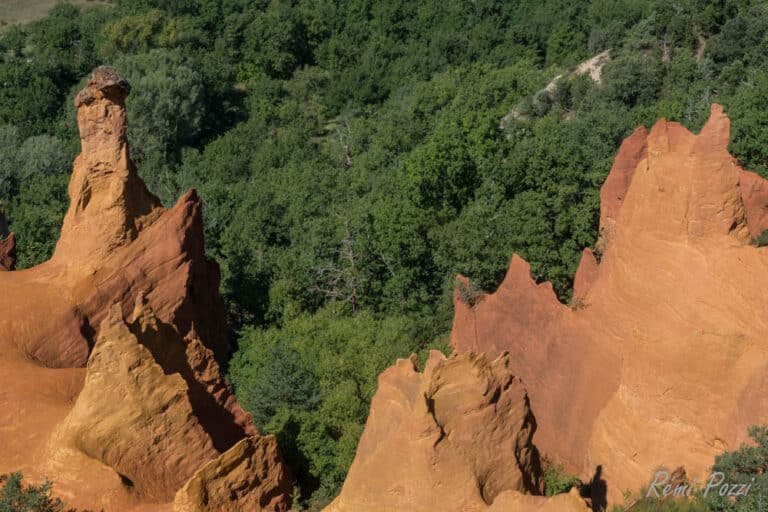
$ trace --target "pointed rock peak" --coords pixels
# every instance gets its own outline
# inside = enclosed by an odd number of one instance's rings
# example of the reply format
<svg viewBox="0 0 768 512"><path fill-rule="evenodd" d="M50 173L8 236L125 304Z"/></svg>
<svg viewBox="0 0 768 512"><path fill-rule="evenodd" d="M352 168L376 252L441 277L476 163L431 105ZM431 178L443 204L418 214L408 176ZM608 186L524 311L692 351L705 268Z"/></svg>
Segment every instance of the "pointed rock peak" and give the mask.
<svg viewBox="0 0 768 512"><path fill-rule="evenodd" d="M591 286L597 277L598 271L598 263L594 254L590 248L585 248L582 252L582 256L574 278L574 289L572 306L577 307L583 305L583 300Z"/></svg>
<svg viewBox="0 0 768 512"><path fill-rule="evenodd" d="M551 282L545 281L538 284L531 274L531 265L516 253L514 253L511 260L510 265L503 281L497 290L493 295L518 294L525 290L533 296L537 297L539 301L548 301L554 306L560 305Z"/></svg>
<svg viewBox="0 0 768 512"><path fill-rule="evenodd" d="M647 157L648 143L648 131L642 125L623 141L609 174L600 191L600 211L599 238L596 248L601 253L611 234L620 210L638 164Z"/></svg>
<svg viewBox="0 0 768 512"><path fill-rule="evenodd" d="M619 230L628 241L648 232L665 239L701 240L713 236L731 235L740 242L744 242L749 236L739 185L739 170L727 149L729 138L730 123L721 106L714 104L709 119L698 135L692 133L680 124L661 120L653 126L648 136L647 158L641 161L628 187L619 212L615 216L613 225L601 225L601 240L597 247L603 252ZM607 235L603 232L609 227Z"/></svg>
<svg viewBox="0 0 768 512"><path fill-rule="evenodd" d="M158 198L150 193L138 175L129 157L125 101L131 86L115 69L102 66L94 71L89 82L75 100L82 150L75 162L68 190L71 201L53 259L58 263L90 270L115 249L135 239L143 228L150 224L164 211Z"/></svg>
<svg viewBox="0 0 768 512"><path fill-rule="evenodd" d="M113 102L119 104L123 104L131 89L130 85L119 73L115 68L107 66L100 66L95 69L87 85L75 98L75 106L79 108L84 105L90 104L95 100L102 98L107 98Z"/></svg>
<svg viewBox="0 0 768 512"><path fill-rule="evenodd" d="M137 294L133 311L131 317L131 323L137 324L141 331L145 331L149 330L156 331L158 330L158 320L143 290Z"/></svg>
<svg viewBox="0 0 768 512"><path fill-rule="evenodd" d="M94 70L89 81L84 89L79 92L74 103L78 111L78 123L84 154L92 153L98 149L110 149L119 152L126 146L127 125L125 111L125 101L131 89L130 85L114 68L102 66Z"/></svg>
<svg viewBox="0 0 768 512"><path fill-rule="evenodd" d="M191 322L190 330L189 331L184 338L184 340L187 344L191 343L195 341L199 341L200 339L195 328L194 322L195 321Z"/></svg>
<svg viewBox="0 0 768 512"><path fill-rule="evenodd" d="M701 151L713 151L717 150L726 151L729 143L730 133L730 122L721 105L715 103L711 105L709 120L705 124L697 138L696 147Z"/></svg>
<svg viewBox="0 0 768 512"><path fill-rule="evenodd" d="M124 330L127 331L127 329L121 305L120 303L115 303L110 307L107 315L102 322L100 328L99 333L96 339L97 346L102 340L111 335L115 335L114 333Z"/></svg>

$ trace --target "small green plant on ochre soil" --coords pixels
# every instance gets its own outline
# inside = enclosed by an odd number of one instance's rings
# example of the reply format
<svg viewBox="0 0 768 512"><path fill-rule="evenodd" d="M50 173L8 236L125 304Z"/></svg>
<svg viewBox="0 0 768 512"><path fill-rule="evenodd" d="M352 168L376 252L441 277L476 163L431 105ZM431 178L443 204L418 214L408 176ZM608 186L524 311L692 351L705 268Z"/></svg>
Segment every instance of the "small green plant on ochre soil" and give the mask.
<svg viewBox="0 0 768 512"><path fill-rule="evenodd" d="M765 229L759 236L755 237L752 241L753 245L757 246L758 247L763 247L768 246L768 229Z"/></svg>
<svg viewBox="0 0 768 512"><path fill-rule="evenodd" d="M544 493L546 497L569 492L574 487L581 487L582 481L576 476L568 473L562 464L548 464L544 470Z"/></svg>

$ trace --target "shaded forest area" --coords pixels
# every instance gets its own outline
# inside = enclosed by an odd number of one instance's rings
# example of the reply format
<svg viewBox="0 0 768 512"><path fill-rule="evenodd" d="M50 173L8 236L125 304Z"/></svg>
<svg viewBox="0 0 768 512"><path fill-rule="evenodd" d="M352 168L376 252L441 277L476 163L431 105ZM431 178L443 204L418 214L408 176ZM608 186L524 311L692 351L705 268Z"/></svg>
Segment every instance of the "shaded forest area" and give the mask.
<svg viewBox="0 0 768 512"><path fill-rule="evenodd" d="M115 65L134 87L128 100L130 152L147 184L169 205L192 186L204 197L207 252L222 266L222 287L236 348L228 372L239 398L263 431L276 434L295 473L302 505L319 508L339 491L361 434L378 374L398 358L446 346L456 274L467 274L486 292L495 290L514 251L530 262L535 279L552 281L560 299L567 303L581 249L596 242L600 188L622 139L635 127L665 117L697 130L708 115L711 101L722 102L733 122L731 151L745 168L768 174L768 10L764 2L720 0L473 1L323 0L119 0L110 5L85 8L59 3L43 20L4 29L0 36L0 212L19 239L19 267L33 266L51 256L67 203L66 185L79 145L73 98L97 64ZM565 73L576 64L608 49L611 57L599 80ZM565 75L546 91L555 75Z"/></svg>

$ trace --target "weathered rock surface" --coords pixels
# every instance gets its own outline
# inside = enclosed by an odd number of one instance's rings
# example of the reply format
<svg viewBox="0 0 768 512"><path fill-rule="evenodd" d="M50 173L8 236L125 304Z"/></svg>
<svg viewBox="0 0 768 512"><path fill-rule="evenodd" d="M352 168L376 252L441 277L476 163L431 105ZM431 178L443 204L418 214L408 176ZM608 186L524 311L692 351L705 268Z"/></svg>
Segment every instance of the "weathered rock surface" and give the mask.
<svg viewBox="0 0 768 512"><path fill-rule="evenodd" d="M535 444L546 456L563 462L587 481L598 471L606 486L609 501L620 501L622 492L648 485L656 468L683 466L694 479L703 479L715 455L745 442L748 425L765 422L768 411L768 344L768 321L761 314L768 306L768 249L751 246L748 241L764 227L766 181L741 169L727 151L730 123L719 105L713 105L710 119L697 136L677 123L660 120L648 133L639 128L624 142L602 193L601 231L602 257L594 273L579 288L584 307L570 308L558 303L549 283L537 284L531 278L528 265L515 254L506 277L495 293L480 298L472 308L455 295L456 312L451 340L456 352L481 351L493 356L508 351L510 371L525 381L538 427Z"/></svg>
<svg viewBox="0 0 768 512"><path fill-rule="evenodd" d="M16 248L15 235L11 232L9 235L1 239L0 240L0 271L15 270L16 254Z"/></svg>
<svg viewBox="0 0 768 512"><path fill-rule="evenodd" d="M600 191L600 197L601 203L599 237L596 249L602 253L604 246L605 239L610 236L635 171L639 163L647 157L647 140L648 134L645 127L639 127L628 137L623 141L609 174Z"/></svg>
<svg viewBox="0 0 768 512"><path fill-rule="evenodd" d="M531 442L536 426L523 384L510 370L510 359L504 353L491 363L483 354L466 353L446 359L441 353L432 351L422 374L418 372L416 357L401 360L380 375L378 389L373 399L370 414L353 463L340 495L326 510L330 512L441 511L462 511L511 510L495 504L498 500L517 504L521 492L540 491L540 465L538 453Z"/></svg>
<svg viewBox="0 0 768 512"><path fill-rule="evenodd" d="M768 180L765 180L755 173L747 171L741 170L740 175L740 188L742 197L746 211L749 230L752 237L757 237L768 229Z"/></svg>
<svg viewBox="0 0 768 512"><path fill-rule="evenodd" d="M69 367L84 366L95 332L112 304L121 303L125 316L131 312L136 295L145 291L152 308L163 322L172 324L186 334L195 322L195 329L203 343L221 356L229 350L223 341L224 323L223 303L218 293L219 274L217 265L205 259L200 198L193 190L183 196L173 208L165 210L139 179L129 159L125 131L125 89L99 67L78 99L78 116L83 152L76 159L69 190L71 202L53 258L34 269L4 274L0 283L5 293L0 298L0 309L5 312L0 321L3 342L15 347L27 357L50 367Z"/></svg>
<svg viewBox="0 0 768 512"><path fill-rule="evenodd" d="M583 306L583 299L597 276L598 270L598 263L593 251L589 248L584 248L581 259L574 278L573 305L577 307Z"/></svg>
<svg viewBox="0 0 768 512"><path fill-rule="evenodd" d="M286 512L291 506L286 497L292 493L292 480L284 469L284 463L274 436L260 436L244 438L229 450L199 469L176 495L173 508L174 512L211 512L224 510L234 512Z"/></svg>
<svg viewBox="0 0 768 512"><path fill-rule="evenodd" d="M0 272L0 463L0 473L21 470L30 481L55 480L55 491L74 507L113 510L170 510L175 494L197 470L249 436L257 436L250 417L240 408L221 376L215 356L226 354L223 302L218 294L219 268L205 258L200 198L191 190L172 208L165 209L139 178L129 158L126 135L125 98L130 88L113 68L98 68L76 102L83 151L75 162L69 189L71 204L52 260L30 269ZM282 489L270 489L264 484L260 491L275 493L274 500L289 499ZM3 266L11 252L0 248ZM282 466L269 471L287 472Z"/></svg>
<svg viewBox="0 0 768 512"><path fill-rule="evenodd" d="M194 354L202 344L195 338L183 340L174 327L160 323L140 295L131 318L126 324L119 305L113 307L108 318L103 321L88 363L84 385L72 409L50 438L48 458L58 462L51 470L67 467L67 454L57 453L68 450L74 459L84 455L114 470L138 497L157 502L169 501L202 464L213 459L243 438L244 433L257 435L249 418L235 401L213 397L190 363L186 354ZM217 385L227 392L224 382L216 375ZM209 352L209 361L215 365Z"/></svg>

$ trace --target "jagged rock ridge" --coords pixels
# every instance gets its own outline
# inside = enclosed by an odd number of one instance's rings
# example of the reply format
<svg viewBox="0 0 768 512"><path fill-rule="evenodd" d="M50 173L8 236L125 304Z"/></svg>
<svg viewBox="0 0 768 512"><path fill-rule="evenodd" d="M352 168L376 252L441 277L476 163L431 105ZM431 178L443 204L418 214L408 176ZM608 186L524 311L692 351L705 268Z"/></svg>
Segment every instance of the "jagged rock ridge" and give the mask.
<svg viewBox="0 0 768 512"><path fill-rule="evenodd" d="M760 315L768 306L768 249L752 246L749 241L768 227L768 182L745 170L727 153L730 123L719 105L713 105L710 119L697 136L677 123L661 120L649 131L641 127L623 142L601 194L600 233L595 249L585 249L575 280L572 306L560 304L550 283L535 283L526 262L514 254L505 278L495 293L478 296L471 306L463 301L460 288L469 284L464 276L454 296L455 314L451 340L455 353L449 360L433 353L423 374L417 372L413 361L402 360L381 375L369 418L341 496L328 508L329 512L409 510L584 510L585 502L576 491L550 499L519 493L534 490L517 477L537 475L536 468L513 455L512 445L536 447L551 461L560 462L590 484L585 496L595 510L621 501L625 490L635 492L650 483L658 467L678 468L702 482L716 455L745 441L749 424L763 423L768 411L768 322ZM450 407L439 409L434 390L446 390ZM483 491L487 475L494 475L491 494ZM485 458L492 446L501 459ZM462 453L455 460L441 453ZM444 425L460 426L458 435ZM437 411L451 411L443 421Z"/></svg>
<svg viewBox="0 0 768 512"><path fill-rule="evenodd" d="M273 438L258 436L250 416L240 408L222 377L215 357L227 354L223 304L218 293L219 277L217 264L205 259L200 197L192 189L171 209L165 209L139 178L129 157L126 135L125 99L131 87L113 68L100 67L76 99L82 151L75 162L69 189L71 203L52 259L34 268L12 272L14 238L0 242L0 311L0 388L0 473L21 470L31 481L49 478L56 482L55 491L74 507L113 510L172 510L176 493L194 477L195 487L216 489L217 481L248 489L249 510L286 511L290 505L291 478ZM221 460L263 467L257 475L238 473L236 464L210 475L200 469ZM188 492L181 510L215 510L207 503L191 503ZM235 510L243 495L227 494ZM243 451L242 445L269 448Z"/></svg>
<svg viewBox="0 0 768 512"><path fill-rule="evenodd" d="M745 170L727 152L730 122L719 105L713 105L710 119L696 136L679 124L660 120L649 132L638 128L623 144L601 193L602 205L598 249L602 254L599 264L591 251L585 251L576 279L574 308L559 304L549 283L535 284L528 265L515 254L506 277L495 293L483 297L471 308L456 294L452 344L457 352L481 351L491 355L510 352L510 369L526 383L539 428L535 442L542 452L589 479L600 465L610 499L620 500L624 490L634 491L649 483L655 468L684 466L691 477L703 479L717 454L736 447L746 439L748 425L764 422L767 413L768 323L761 314L768 306L768 251L748 243L766 228L768 182Z"/></svg>

